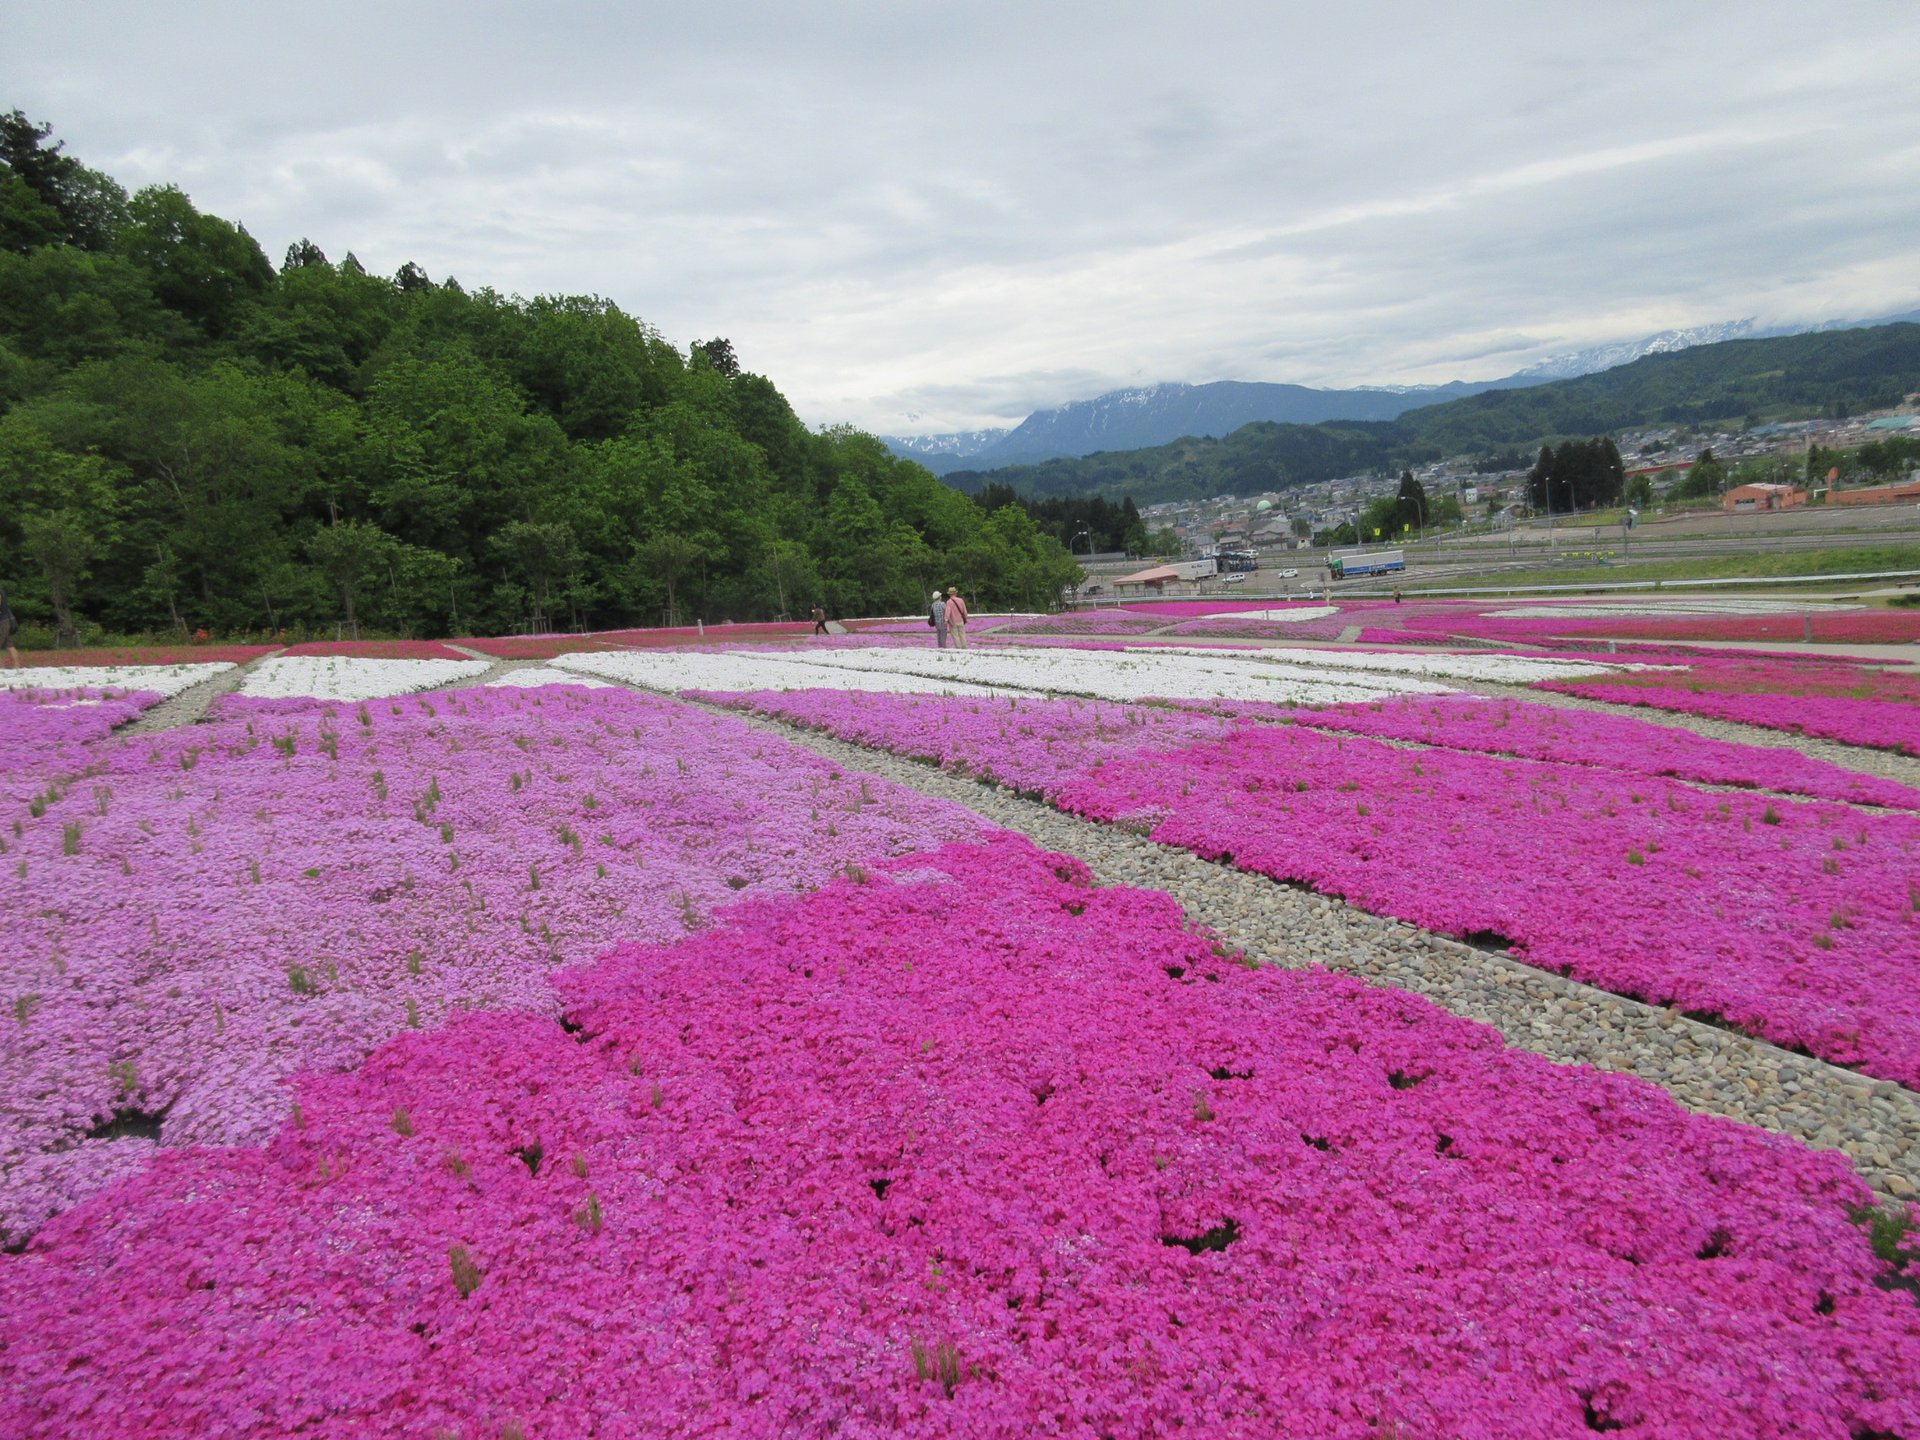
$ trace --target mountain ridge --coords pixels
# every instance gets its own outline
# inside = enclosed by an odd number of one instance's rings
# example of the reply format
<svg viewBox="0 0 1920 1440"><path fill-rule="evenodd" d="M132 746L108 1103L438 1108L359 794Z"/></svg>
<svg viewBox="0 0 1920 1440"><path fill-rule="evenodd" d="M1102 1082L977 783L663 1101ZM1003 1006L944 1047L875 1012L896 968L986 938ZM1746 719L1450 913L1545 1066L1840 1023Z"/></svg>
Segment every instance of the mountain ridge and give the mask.
<svg viewBox="0 0 1920 1440"><path fill-rule="evenodd" d="M1218 381L1199 385L1171 382L1125 388L1029 414L1019 425L919 437L879 436L896 455L915 460L942 476L959 471L982 471L1112 451L1151 448L1185 437L1220 438L1249 423L1315 424L1346 421L1392 421L1413 410L1494 391L1529 388L1615 369L1651 355L1667 354L1738 339L1763 339L1867 328L1920 320L1920 308L1866 320L1842 320L1763 326L1755 318L1680 328L1547 357L1511 375L1488 381L1457 381L1436 385L1385 385L1326 390L1281 382Z"/></svg>

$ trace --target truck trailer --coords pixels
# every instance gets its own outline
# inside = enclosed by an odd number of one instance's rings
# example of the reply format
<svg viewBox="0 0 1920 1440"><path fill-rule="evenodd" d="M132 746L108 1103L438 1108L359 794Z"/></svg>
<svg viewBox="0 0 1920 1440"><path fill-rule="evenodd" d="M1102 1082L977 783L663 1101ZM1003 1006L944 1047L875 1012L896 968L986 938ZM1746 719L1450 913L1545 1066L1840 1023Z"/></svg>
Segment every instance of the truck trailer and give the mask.
<svg viewBox="0 0 1920 1440"><path fill-rule="evenodd" d="M1396 550L1370 553L1359 553L1329 558L1329 568L1332 578L1337 580L1405 571L1404 552Z"/></svg>

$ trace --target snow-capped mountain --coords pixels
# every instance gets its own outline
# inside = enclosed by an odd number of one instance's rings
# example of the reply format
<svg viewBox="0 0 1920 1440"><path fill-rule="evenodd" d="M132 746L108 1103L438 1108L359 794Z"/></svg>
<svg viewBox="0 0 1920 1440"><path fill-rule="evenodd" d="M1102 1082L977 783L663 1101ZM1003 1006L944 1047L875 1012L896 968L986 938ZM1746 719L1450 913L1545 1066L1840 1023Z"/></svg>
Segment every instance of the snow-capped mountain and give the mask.
<svg viewBox="0 0 1920 1440"><path fill-rule="evenodd" d="M1550 356L1500 380L1411 386L1389 385L1347 390L1322 390L1290 384L1222 382L1200 385L1169 383L1124 389L1030 414L1019 426L922 437L880 437L897 454L918 460L940 475L1161 445L1186 436L1220 437L1256 420L1309 425L1325 421L1390 421L1409 410L1492 390L1530 387L1604 371L1653 355L1735 340L1754 339L1920 321L1920 310L1870 319L1763 325L1753 318L1683 328Z"/></svg>
<svg viewBox="0 0 1920 1440"><path fill-rule="evenodd" d="M1534 383L1573 378L1617 367L1652 354L1667 353L1724 341L1800 332L1789 329L1761 329L1753 318L1738 321L1669 330L1635 340L1625 341L1549 356L1517 372L1513 379Z"/></svg>
<svg viewBox="0 0 1920 1440"><path fill-rule="evenodd" d="M989 449L1010 434L1009 426L951 433L908 437L883 437L885 443L898 454L917 459L932 456L969 456Z"/></svg>

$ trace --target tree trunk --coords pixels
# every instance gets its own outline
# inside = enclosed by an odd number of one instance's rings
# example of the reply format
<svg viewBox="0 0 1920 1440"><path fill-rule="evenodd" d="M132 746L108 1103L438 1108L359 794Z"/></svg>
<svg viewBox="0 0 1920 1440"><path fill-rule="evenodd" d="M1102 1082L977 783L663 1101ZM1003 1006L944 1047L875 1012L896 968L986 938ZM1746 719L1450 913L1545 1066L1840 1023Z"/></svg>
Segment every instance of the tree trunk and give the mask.
<svg viewBox="0 0 1920 1440"><path fill-rule="evenodd" d="M63 589L56 589L51 596L56 618L56 648L65 649L76 648L80 642L71 609L70 598Z"/></svg>

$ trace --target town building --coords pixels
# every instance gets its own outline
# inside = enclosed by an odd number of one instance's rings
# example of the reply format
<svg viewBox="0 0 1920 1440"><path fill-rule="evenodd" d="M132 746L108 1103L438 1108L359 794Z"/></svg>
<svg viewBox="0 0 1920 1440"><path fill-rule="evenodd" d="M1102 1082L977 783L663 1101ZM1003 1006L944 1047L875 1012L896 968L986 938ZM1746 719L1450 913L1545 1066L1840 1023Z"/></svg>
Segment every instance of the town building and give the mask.
<svg viewBox="0 0 1920 1440"><path fill-rule="evenodd" d="M1780 483L1751 483L1730 488L1722 498L1722 508L1728 512L1778 511L1807 504L1807 491L1793 485Z"/></svg>

